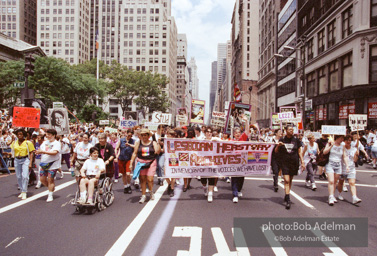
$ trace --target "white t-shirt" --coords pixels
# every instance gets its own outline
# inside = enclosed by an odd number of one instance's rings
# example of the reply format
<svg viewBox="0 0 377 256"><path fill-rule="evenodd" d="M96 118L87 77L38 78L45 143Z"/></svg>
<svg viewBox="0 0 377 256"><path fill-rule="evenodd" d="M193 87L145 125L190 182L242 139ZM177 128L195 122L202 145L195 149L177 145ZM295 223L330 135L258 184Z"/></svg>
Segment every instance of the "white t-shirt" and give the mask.
<svg viewBox="0 0 377 256"><path fill-rule="evenodd" d="M99 139L97 137L93 136L92 135L91 142L92 146L95 146L98 142L99 144Z"/></svg>
<svg viewBox="0 0 377 256"><path fill-rule="evenodd" d="M86 170L86 175L97 175L101 170L105 170L105 164L103 160L104 159L99 158L96 160L94 160L90 158L84 162L83 169Z"/></svg>
<svg viewBox="0 0 377 256"><path fill-rule="evenodd" d="M85 160L89 158L90 154L89 152L91 147L93 147L91 143L85 144L83 142L79 142L76 146L74 150L74 153L77 153L77 159L81 160Z"/></svg>
<svg viewBox="0 0 377 256"><path fill-rule="evenodd" d="M66 154L70 153L69 143L70 143L68 139L69 138L63 138L62 141L62 149L61 154Z"/></svg>
<svg viewBox="0 0 377 256"><path fill-rule="evenodd" d="M60 155L59 152L61 152L61 144L59 141L55 140L52 142L51 142L47 140L43 142L40 148L43 151L51 152L52 151L58 151L58 154L54 155L42 154L41 157L41 163L47 163L54 162L49 169L50 170L52 170L57 169L61 167Z"/></svg>
<svg viewBox="0 0 377 256"><path fill-rule="evenodd" d="M358 147L359 151L364 150L364 147L360 141ZM355 147L356 149L356 145L357 141L352 141L351 143L351 147Z"/></svg>
<svg viewBox="0 0 377 256"><path fill-rule="evenodd" d="M351 146L351 148L349 149L345 148L346 155L348 159L348 163L350 171L355 171L355 167L354 158L355 154L357 151L357 149L356 148ZM343 170L344 170L345 172L346 168L344 161L342 161Z"/></svg>

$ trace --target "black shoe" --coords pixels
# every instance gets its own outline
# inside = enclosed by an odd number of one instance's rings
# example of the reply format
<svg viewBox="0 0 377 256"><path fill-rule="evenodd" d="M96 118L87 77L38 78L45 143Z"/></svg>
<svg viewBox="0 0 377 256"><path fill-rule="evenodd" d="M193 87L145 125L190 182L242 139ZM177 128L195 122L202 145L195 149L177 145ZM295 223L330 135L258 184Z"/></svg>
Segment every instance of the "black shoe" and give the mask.
<svg viewBox="0 0 377 256"><path fill-rule="evenodd" d="M132 188L130 187L128 187L128 191L127 192L128 194L132 194Z"/></svg>
<svg viewBox="0 0 377 256"><path fill-rule="evenodd" d="M278 192L278 186L274 186L274 192Z"/></svg>
<svg viewBox="0 0 377 256"><path fill-rule="evenodd" d="M161 186L163 186L164 182L164 180L162 179L160 179L159 184Z"/></svg>
<svg viewBox="0 0 377 256"><path fill-rule="evenodd" d="M126 187L125 189L124 187L124 192L125 194L128 193L128 187Z"/></svg>
<svg viewBox="0 0 377 256"><path fill-rule="evenodd" d="M187 188L185 186L183 189L183 192L186 192L187 190Z"/></svg>
<svg viewBox="0 0 377 256"><path fill-rule="evenodd" d="M169 196L170 194L170 197L174 197L174 189L171 189Z"/></svg>
<svg viewBox="0 0 377 256"><path fill-rule="evenodd" d="M168 185L167 192L168 195L170 195L171 191L172 190L170 185Z"/></svg>
<svg viewBox="0 0 377 256"><path fill-rule="evenodd" d="M286 203L286 208L288 211L291 207L291 202L289 198Z"/></svg>
<svg viewBox="0 0 377 256"><path fill-rule="evenodd" d="M139 184L134 184L135 189L139 189L140 185L139 187Z"/></svg>

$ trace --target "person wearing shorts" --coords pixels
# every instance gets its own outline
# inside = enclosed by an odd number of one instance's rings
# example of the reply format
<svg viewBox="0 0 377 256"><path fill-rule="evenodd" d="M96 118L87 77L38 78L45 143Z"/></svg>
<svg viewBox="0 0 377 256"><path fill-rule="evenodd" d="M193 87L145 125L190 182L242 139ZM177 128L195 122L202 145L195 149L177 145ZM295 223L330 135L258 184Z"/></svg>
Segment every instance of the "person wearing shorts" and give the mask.
<svg viewBox="0 0 377 256"><path fill-rule="evenodd" d="M356 187L355 183L356 179L356 174L355 163L358 159L359 152L358 145L359 141L357 139L356 146L357 147L352 147L351 144L352 140L352 136L348 134L345 138L345 151L348 161L349 166L349 170L347 173L347 169L343 161L343 170L339 180L338 189L339 194L338 197L339 200L343 201L344 199L341 193L343 190L343 186L345 179L348 179L352 196L352 202L353 204L357 204L361 202L362 201L361 199L357 197L356 191Z"/></svg>
<svg viewBox="0 0 377 256"><path fill-rule="evenodd" d="M275 153L277 153L280 160L280 166L284 178L285 196L284 200L286 204L286 209L290 209L291 205L290 194L293 178L297 174L300 167L300 160L301 162L301 167L303 171L305 168L305 163L303 159L302 149L302 145L299 139L294 136L294 130L293 126L289 125L285 128L286 130L286 136L280 138L279 143L275 149Z"/></svg>
<svg viewBox="0 0 377 256"><path fill-rule="evenodd" d="M154 200L153 187L153 181L155 173L156 173L157 163L156 159L161 149L156 141L151 141L150 138L152 134L148 129L142 129L140 133L141 137L140 141L136 142L130 165L130 169L132 169L135 159L140 163L148 164L150 166L147 168L143 168L140 172L140 180L142 191L142 195L139 201L141 204L145 202L146 198L146 190L147 182L149 187L150 195L150 200Z"/></svg>
<svg viewBox="0 0 377 256"><path fill-rule="evenodd" d="M134 149L135 142L133 138L132 137L133 134L131 130L128 131L124 130L122 132L122 136L123 136L118 142L116 146L116 157L114 161L119 163L119 173L122 173L122 179L124 186L124 193L132 194L131 183L131 175L130 162Z"/></svg>
<svg viewBox="0 0 377 256"><path fill-rule="evenodd" d="M80 173L80 171L84 163L89 157L89 153L90 149L93 145L89 143L89 135L90 134L86 133L82 135L82 141L77 144L74 150L73 158L72 158L71 162L71 166L75 166L74 172L76 177L76 181L79 181Z"/></svg>
<svg viewBox="0 0 377 256"><path fill-rule="evenodd" d="M61 164L59 152L61 152L61 143L55 139L57 134L56 129L47 129L46 136L47 140L44 141L40 147L40 149L36 151L36 154L41 154L40 171L40 180L43 185L47 187L49 191L48 196L46 202L50 202L53 201L53 194L55 187L54 179L59 168L61 168Z"/></svg>
<svg viewBox="0 0 377 256"><path fill-rule="evenodd" d="M329 141L325 148L323 152L325 154L329 154L329 161L326 165L326 171L328 179L328 187L329 197L328 202L330 206L333 206L337 201L334 195L335 191L335 185L338 181L340 176L342 173L342 159L344 159L346 170L349 171L348 160L345 149L343 141L344 137L343 135L334 135L334 141Z"/></svg>

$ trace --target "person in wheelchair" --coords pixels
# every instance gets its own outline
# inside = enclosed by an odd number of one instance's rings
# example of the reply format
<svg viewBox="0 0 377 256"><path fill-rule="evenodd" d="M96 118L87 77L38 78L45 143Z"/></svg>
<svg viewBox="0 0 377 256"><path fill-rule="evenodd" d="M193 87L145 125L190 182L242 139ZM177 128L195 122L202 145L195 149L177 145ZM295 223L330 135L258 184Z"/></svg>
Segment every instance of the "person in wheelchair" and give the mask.
<svg viewBox="0 0 377 256"><path fill-rule="evenodd" d="M80 185L80 198L77 202L80 204L86 204L87 195L88 193L88 199L87 204L92 205L93 203L93 196L95 187L98 183L101 173L105 173L106 168L103 159L99 158L99 149L93 146L90 150L90 158L85 161L83 166L80 172L81 176Z"/></svg>

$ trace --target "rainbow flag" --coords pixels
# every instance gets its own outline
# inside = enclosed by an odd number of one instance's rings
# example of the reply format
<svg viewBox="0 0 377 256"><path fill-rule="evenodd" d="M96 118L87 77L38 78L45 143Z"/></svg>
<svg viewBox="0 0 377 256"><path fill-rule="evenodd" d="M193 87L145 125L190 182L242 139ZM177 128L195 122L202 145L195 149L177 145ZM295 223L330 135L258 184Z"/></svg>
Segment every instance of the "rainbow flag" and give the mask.
<svg viewBox="0 0 377 256"><path fill-rule="evenodd" d="M268 152L248 152L248 164L254 164L258 163L263 164L267 164L268 160Z"/></svg>

